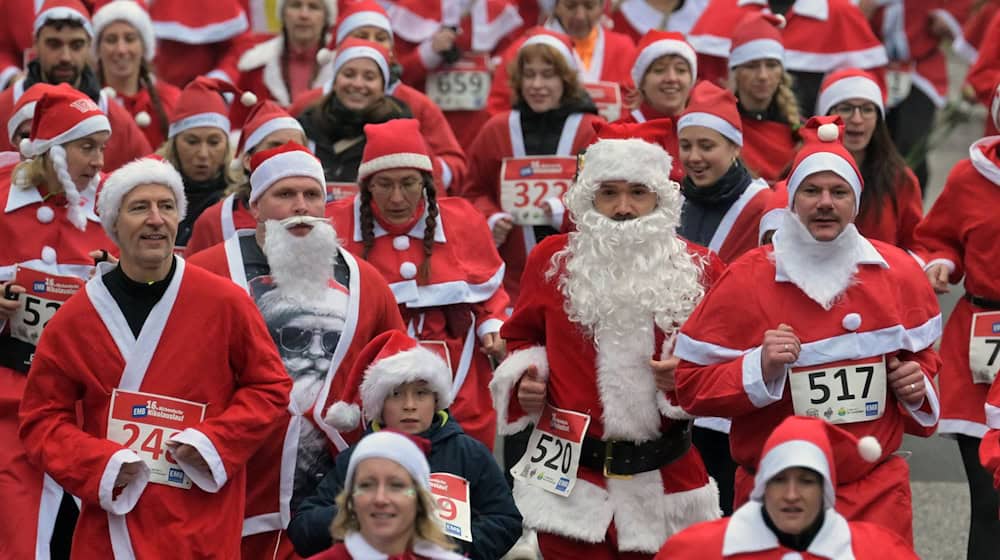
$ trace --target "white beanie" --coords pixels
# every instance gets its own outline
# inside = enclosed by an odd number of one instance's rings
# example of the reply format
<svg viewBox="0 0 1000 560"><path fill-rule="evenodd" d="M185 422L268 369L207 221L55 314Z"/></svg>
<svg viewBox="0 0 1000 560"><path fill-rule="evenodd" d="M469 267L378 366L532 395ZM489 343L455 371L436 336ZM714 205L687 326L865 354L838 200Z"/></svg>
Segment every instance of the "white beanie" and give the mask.
<svg viewBox="0 0 1000 560"><path fill-rule="evenodd" d="M408 437L394 431L379 431L366 436L353 448L349 462L344 484L344 488L350 490L353 485L353 477L358 465L364 460L372 458L381 458L393 461L403 467L410 475L416 484L425 490L430 492L430 468L424 453L416 443Z"/></svg>
<svg viewBox="0 0 1000 560"><path fill-rule="evenodd" d="M135 160L121 167L108 176L98 193L97 202L98 213L103 227L108 236L118 245L119 240L114 232L114 227L116 223L124 197L135 188L140 185L153 184L166 186L173 191L180 221L186 216L187 205L182 177L171 164L157 157L148 157Z"/></svg>
<svg viewBox="0 0 1000 560"><path fill-rule="evenodd" d="M288 177L305 177L315 180L325 192L326 184L324 171L321 163L308 149L295 142L289 142L272 149L255 153L251 158L251 171L250 180L251 190L249 202L254 203L272 186L277 182Z"/></svg>

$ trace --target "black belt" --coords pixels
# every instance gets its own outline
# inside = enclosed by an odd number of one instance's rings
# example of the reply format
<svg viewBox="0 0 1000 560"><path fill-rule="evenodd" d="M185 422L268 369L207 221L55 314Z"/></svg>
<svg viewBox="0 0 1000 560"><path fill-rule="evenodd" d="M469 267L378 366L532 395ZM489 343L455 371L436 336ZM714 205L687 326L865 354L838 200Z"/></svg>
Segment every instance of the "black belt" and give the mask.
<svg viewBox="0 0 1000 560"><path fill-rule="evenodd" d="M985 298L973 295L967 292L962 296L968 301L974 305L981 308L995 310L1000 310L1000 301Z"/></svg>
<svg viewBox="0 0 1000 560"><path fill-rule="evenodd" d="M675 422L673 426L658 439L639 444L629 441L604 441L587 436L583 439L580 461L580 465L590 469L602 472L606 478L626 477L645 472L657 470L673 462L683 456L691 446L691 422Z"/></svg>
<svg viewBox="0 0 1000 560"><path fill-rule="evenodd" d="M26 374L29 370L35 347L27 343L4 335L0 335L0 366Z"/></svg>

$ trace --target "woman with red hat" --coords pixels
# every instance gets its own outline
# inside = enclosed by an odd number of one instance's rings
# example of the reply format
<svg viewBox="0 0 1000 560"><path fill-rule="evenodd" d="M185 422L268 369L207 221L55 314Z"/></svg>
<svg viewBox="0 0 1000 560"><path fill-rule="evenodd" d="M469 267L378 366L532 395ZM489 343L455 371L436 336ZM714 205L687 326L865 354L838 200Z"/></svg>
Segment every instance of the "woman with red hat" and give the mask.
<svg viewBox="0 0 1000 560"><path fill-rule="evenodd" d="M493 240L507 266L504 286L513 303L517 298L521 273L526 257L538 241L562 228L564 213L561 197L569 187L576 170L576 155L592 142L595 136L593 125L601 120L594 105L579 81L568 37L538 27L520 46L517 56L511 61L509 73L515 100L512 110L493 116L481 130L469 149L469 173L461 194L472 202L485 216L493 234Z"/></svg>
<svg viewBox="0 0 1000 560"><path fill-rule="evenodd" d="M996 489L1000 483L1000 383L995 382L999 367L996 332L1000 331L1000 280L996 275L1000 254L1000 228L996 219L996 205L1000 203L1000 136L981 138L969 147L969 158L957 163L949 174L944 189L915 232L915 251L926 263L927 276L938 293L949 292L948 284L964 282L965 293L952 312L945 327L940 349L943 365L939 377L941 397L941 416L938 433L957 439L970 489L971 510L968 546L968 559L993 558L1000 547L1000 522L997 515L1000 498ZM994 84L990 119L994 126L1000 126L1000 85Z"/></svg>
<svg viewBox="0 0 1000 560"><path fill-rule="evenodd" d="M854 69L846 69L832 73L823 81L817 104L817 115L837 115L845 122L844 144L861 172L865 187L862 193L860 210L855 222L858 229L866 237L909 249L913 243L913 232L923 215L923 205L920 186L912 170L908 167L895 147L885 119L884 92L874 77L865 71Z"/></svg>
<svg viewBox="0 0 1000 560"><path fill-rule="evenodd" d="M502 284L505 273L504 263L494 249L485 221L464 199L436 196L431 160L415 120L398 119L364 127L368 139L358 174L360 193L353 198L334 202L327 211L347 249L373 264L385 277L393 291L410 335L436 349L445 357L455 375L451 390L455 401L450 411L471 436L492 449L496 423L487 386L491 373L489 357L502 358L506 348L499 334L509 300Z"/></svg>
<svg viewBox="0 0 1000 560"><path fill-rule="evenodd" d="M153 74L152 63L156 50L156 38L149 15L140 3L131 1L115 1L104 5L93 15L92 22L95 35L94 44L97 62L96 71L102 86L113 91L115 100L126 108L135 120L152 147L159 147L167 137L170 116L179 99L181 89L162 80L156 80Z"/></svg>
<svg viewBox="0 0 1000 560"><path fill-rule="evenodd" d="M68 551L76 508L71 496L29 462L17 434L17 411L22 398L35 347L48 321L93 272L95 255L113 246L102 228L94 207L105 147L112 131L108 118L89 97L66 84L52 87L38 100L29 138L20 143L25 162L0 169L0 239L4 239L0 252L0 413L0 499L9 512L17 512L0 525L0 540L5 554L12 558L34 558L37 550L49 551L51 537L54 551ZM67 525L53 533L58 515Z"/></svg>

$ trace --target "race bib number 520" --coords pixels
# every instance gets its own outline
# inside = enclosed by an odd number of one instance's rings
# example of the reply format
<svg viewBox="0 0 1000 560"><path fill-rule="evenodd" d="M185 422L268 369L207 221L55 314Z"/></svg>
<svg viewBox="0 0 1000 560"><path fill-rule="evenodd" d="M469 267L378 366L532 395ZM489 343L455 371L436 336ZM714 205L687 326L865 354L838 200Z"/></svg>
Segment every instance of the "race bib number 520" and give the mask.
<svg viewBox="0 0 1000 560"><path fill-rule="evenodd" d="M884 356L792 369L789 377L795 415L819 417L835 424L871 421L881 417L885 411L886 387L886 369Z"/></svg>
<svg viewBox="0 0 1000 560"><path fill-rule="evenodd" d="M556 408L546 404L541 413L539 421L529 439L526 452L515 466L510 471L513 476L529 484L564 497L569 496L576 482L583 440L590 422L590 416L578 412Z"/></svg>

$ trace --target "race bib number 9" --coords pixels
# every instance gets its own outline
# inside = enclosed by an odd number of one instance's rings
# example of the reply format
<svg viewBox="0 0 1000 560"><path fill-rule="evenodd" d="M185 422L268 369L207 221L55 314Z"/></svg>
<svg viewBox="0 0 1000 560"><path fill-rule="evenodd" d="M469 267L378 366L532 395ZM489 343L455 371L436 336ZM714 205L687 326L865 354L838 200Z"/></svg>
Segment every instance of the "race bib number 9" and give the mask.
<svg viewBox="0 0 1000 560"><path fill-rule="evenodd" d="M431 473L430 478L431 493L434 497L437 508L436 513L443 526L444 533L456 539L472 542L471 524L471 510L469 496L469 483L465 478L449 473Z"/></svg>
<svg viewBox="0 0 1000 560"><path fill-rule="evenodd" d="M991 384L1000 370L1000 311L974 313L970 338L969 357L970 367L974 383L981 384Z"/></svg>
<svg viewBox="0 0 1000 560"><path fill-rule="evenodd" d="M442 69L428 74L426 81L426 94L443 111L478 111L485 108L491 85L491 74L488 55L465 53L461 59Z"/></svg>
<svg viewBox="0 0 1000 560"><path fill-rule="evenodd" d="M622 102L621 89L619 84L612 82L600 81L602 82L590 83L585 84L585 88L598 110L599 114L608 122L613 122L618 120L621 115Z"/></svg>
<svg viewBox="0 0 1000 560"><path fill-rule="evenodd" d="M20 304L10 322L11 337L36 346L44 329L61 305L80 289L85 283L77 277L56 276L24 267L16 267L14 282L25 288L26 292L19 296Z"/></svg>
<svg viewBox="0 0 1000 560"><path fill-rule="evenodd" d="M795 415L818 417L835 424L870 421L881 417L885 411L886 385L886 368L883 356L861 360L846 361L816 366L792 369L789 377Z"/></svg>
<svg viewBox="0 0 1000 560"><path fill-rule="evenodd" d="M590 416L578 412L556 408L546 404L541 413L540 419L529 439L526 452L514 467L510 471L513 477L557 495L565 497L569 496L576 482L583 439L590 422Z"/></svg>
<svg viewBox="0 0 1000 560"><path fill-rule="evenodd" d="M112 396L107 433L107 438L137 453L151 470L150 482L185 489L191 489L192 481L175 461L166 449L165 442L185 429L200 424L204 420L205 404L152 394L126 391L115 389Z"/></svg>
<svg viewBox="0 0 1000 560"><path fill-rule="evenodd" d="M568 190L576 171L576 158L561 156L549 156L545 157L504 158L501 168L501 208L512 216L515 223L519 225L549 225L549 217L545 211L544 201L550 198L557 198L561 200Z"/></svg>

